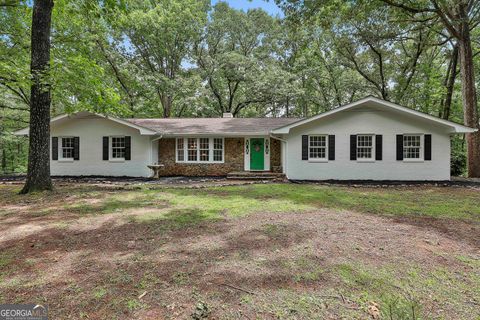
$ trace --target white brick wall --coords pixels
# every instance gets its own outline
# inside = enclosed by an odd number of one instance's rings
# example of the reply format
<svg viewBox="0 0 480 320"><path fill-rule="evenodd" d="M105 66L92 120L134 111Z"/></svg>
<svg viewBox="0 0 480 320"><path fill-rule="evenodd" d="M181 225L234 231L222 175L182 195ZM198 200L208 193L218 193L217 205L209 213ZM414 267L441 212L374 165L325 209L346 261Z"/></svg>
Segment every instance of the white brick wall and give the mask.
<svg viewBox="0 0 480 320"><path fill-rule="evenodd" d="M287 140L286 153L286 174L289 179L310 180L325 180L329 179L348 180L450 180L450 136L445 126L435 124L430 121L396 111L375 109L367 106L360 109L346 110L292 129L289 134L282 137ZM396 135L409 133L432 134L432 160L420 162L396 161ZM331 134L336 135L336 160L323 163L305 161L301 161L302 135ZM371 162L350 161L350 138L351 134L383 134L383 160Z"/></svg>
<svg viewBox="0 0 480 320"><path fill-rule="evenodd" d="M80 137L80 160L70 162L66 162L51 160L51 175L73 175L77 176L86 175L117 176L126 176L147 177L151 175L151 171L146 166L151 163L152 156L151 149L150 136L144 136L140 135L138 130L114 122L106 119L94 117L90 117L85 119L72 119L52 126L51 131L51 136L76 136ZM102 160L102 136L122 135L131 136L131 160L120 162L106 161Z"/></svg>

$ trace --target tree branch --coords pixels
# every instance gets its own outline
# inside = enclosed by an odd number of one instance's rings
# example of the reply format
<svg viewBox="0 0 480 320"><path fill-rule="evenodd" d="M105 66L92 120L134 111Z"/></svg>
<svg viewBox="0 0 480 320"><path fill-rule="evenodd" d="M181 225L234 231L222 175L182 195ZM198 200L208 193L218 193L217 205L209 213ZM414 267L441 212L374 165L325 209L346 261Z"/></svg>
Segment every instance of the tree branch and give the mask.
<svg viewBox="0 0 480 320"><path fill-rule="evenodd" d="M457 30L455 28L451 23L447 16L446 15L442 10L438 4L436 0L431 0L431 2L434 6L436 10L435 11L442 21L444 25L450 33L450 34L458 39L462 39L462 37L461 33Z"/></svg>

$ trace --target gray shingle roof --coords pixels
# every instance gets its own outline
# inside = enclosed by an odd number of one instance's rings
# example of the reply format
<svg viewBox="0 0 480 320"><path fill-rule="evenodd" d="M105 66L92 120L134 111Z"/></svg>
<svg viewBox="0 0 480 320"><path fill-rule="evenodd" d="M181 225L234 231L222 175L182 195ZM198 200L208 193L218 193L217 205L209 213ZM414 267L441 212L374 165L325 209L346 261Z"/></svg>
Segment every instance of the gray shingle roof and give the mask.
<svg viewBox="0 0 480 320"><path fill-rule="evenodd" d="M140 126L153 130L164 135L199 135L203 134L208 135L218 134L227 135L268 135L271 130L290 124L299 120L299 118L171 118L167 119L123 119L134 124Z"/></svg>

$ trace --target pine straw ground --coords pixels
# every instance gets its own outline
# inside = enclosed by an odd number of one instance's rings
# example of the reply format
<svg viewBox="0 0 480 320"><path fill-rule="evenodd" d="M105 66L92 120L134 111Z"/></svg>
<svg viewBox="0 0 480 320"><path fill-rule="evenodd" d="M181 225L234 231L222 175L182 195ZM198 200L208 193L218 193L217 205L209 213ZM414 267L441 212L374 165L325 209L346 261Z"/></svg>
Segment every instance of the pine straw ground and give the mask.
<svg viewBox="0 0 480 320"><path fill-rule="evenodd" d="M471 188L422 186L382 188L284 184L261 184L194 189L147 185L109 186L63 183L51 194L16 195L21 185L0 185L0 301L6 303L39 303L49 305L51 319L187 319L191 318L234 319L366 319L373 318L396 319L480 319L480 190Z"/></svg>

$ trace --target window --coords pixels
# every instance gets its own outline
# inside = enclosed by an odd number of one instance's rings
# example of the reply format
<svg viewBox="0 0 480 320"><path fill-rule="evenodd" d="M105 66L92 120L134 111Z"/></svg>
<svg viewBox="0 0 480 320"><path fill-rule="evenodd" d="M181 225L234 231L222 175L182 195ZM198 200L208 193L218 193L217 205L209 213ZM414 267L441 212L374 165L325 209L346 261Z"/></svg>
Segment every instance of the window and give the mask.
<svg viewBox="0 0 480 320"><path fill-rule="evenodd" d="M74 138L72 137L65 137L61 138L61 151L62 159L73 159L74 157Z"/></svg>
<svg viewBox="0 0 480 320"><path fill-rule="evenodd" d="M195 138L188 138L187 147L188 145L188 161L192 161L193 162L197 161L198 155L197 139Z"/></svg>
<svg viewBox="0 0 480 320"><path fill-rule="evenodd" d="M111 137L111 146L112 144L111 151L112 159L125 159L125 137Z"/></svg>
<svg viewBox="0 0 480 320"><path fill-rule="evenodd" d="M220 162L223 161L223 139L219 138L214 138L213 141L214 141L213 156L213 161L218 162L216 161Z"/></svg>
<svg viewBox="0 0 480 320"><path fill-rule="evenodd" d="M422 149L421 142L421 135L404 135L403 138L403 158L406 159L421 159L421 147Z"/></svg>
<svg viewBox="0 0 480 320"><path fill-rule="evenodd" d="M369 160L373 159L373 139L374 135L357 135L357 159L362 160Z"/></svg>
<svg viewBox="0 0 480 320"><path fill-rule="evenodd" d="M185 152L184 144L184 140L183 138L181 139L177 139L177 162L183 162L185 158L184 152Z"/></svg>
<svg viewBox="0 0 480 320"><path fill-rule="evenodd" d="M213 163L223 162L224 152L224 138L177 138L176 145L176 161L179 162L206 163Z"/></svg>
<svg viewBox="0 0 480 320"><path fill-rule="evenodd" d="M325 135L320 135L316 136L309 136L309 159L314 160L326 160L327 158L327 136Z"/></svg>
<svg viewBox="0 0 480 320"><path fill-rule="evenodd" d="M200 141L199 146L200 144L200 157L199 157L201 162L209 161L209 139L207 138L200 138L199 141Z"/></svg>

